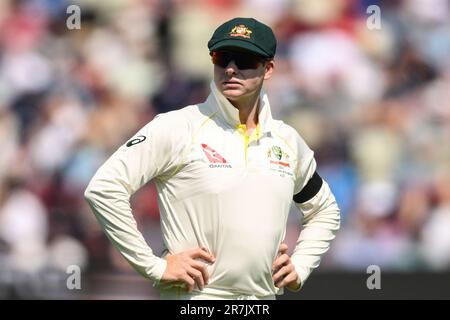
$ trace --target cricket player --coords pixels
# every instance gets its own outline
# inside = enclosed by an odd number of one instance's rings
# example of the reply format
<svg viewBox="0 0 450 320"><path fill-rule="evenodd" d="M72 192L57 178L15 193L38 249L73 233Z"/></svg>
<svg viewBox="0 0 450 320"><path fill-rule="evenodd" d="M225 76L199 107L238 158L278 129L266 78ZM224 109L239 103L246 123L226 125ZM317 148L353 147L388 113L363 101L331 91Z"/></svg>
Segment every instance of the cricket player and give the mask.
<svg viewBox="0 0 450 320"><path fill-rule="evenodd" d="M158 115L112 155L96 173L85 192L85 196L108 238L128 262L140 273L152 280L164 299L273 299L286 287L295 291L300 289L314 268L318 267L322 256L328 249L339 227L340 217L339 209L327 183L317 174L314 153L295 130L281 121L272 118L269 99L263 88L263 83L271 78L275 66L276 39L270 27L252 18L235 18L219 26L208 43L209 50L214 68L214 80L211 84L211 92L205 102L185 107L179 110ZM129 202L131 195L151 179L157 186L163 240L166 249L162 257L155 255L137 228ZM287 246L283 243L290 207L293 200L302 215L303 227L292 255L288 257Z"/></svg>

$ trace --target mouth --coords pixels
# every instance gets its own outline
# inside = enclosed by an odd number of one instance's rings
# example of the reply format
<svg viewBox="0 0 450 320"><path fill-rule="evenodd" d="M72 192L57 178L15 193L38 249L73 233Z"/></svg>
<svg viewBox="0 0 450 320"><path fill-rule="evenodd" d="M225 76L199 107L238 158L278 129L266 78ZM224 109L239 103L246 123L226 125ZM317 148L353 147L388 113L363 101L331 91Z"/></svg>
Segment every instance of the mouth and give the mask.
<svg viewBox="0 0 450 320"><path fill-rule="evenodd" d="M223 81L223 84L226 85L241 85L240 82L236 81L230 80L228 81Z"/></svg>

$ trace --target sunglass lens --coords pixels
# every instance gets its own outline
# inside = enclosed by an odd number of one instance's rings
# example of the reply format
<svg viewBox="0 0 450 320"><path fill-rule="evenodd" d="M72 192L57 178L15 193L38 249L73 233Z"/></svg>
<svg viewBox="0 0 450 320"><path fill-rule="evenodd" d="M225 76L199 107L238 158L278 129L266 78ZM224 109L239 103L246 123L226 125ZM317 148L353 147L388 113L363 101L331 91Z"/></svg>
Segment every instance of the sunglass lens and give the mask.
<svg viewBox="0 0 450 320"><path fill-rule="evenodd" d="M218 52L213 52L212 56L212 60L213 64L217 65L223 68L227 67L230 62L233 61L239 69L243 70L248 69L256 69L259 65L261 59L256 56L249 54L237 52L217 51Z"/></svg>
<svg viewBox="0 0 450 320"><path fill-rule="evenodd" d="M255 56L244 54L239 54L236 58L235 62L239 69L256 69L259 65L259 59Z"/></svg>
<svg viewBox="0 0 450 320"><path fill-rule="evenodd" d="M224 68L228 65L231 60L231 59L230 55L226 52L220 51L216 52L213 52L212 55L212 60L213 64L217 65L223 68Z"/></svg>

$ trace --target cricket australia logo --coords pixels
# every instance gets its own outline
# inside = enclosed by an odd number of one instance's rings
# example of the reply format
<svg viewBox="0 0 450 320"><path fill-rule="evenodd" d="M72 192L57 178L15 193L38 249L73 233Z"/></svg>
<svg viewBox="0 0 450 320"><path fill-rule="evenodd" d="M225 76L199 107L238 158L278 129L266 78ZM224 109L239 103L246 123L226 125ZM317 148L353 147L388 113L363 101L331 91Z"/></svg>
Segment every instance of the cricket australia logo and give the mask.
<svg viewBox="0 0 450 320"><path fill-rule="evenodd" d="M288 154L282 150L282 148L278 146L273 146L268 148L267 153L267 157L269 161L269 168L273 171L279 172L281 176L285 176L286 175L291 176L293 175L291 171L291 164L289 160L290 158Z"/></svg>
<svg viewBox="0 0 450 320"><path fill-rule="evenodd" d="M242 24L241 24L234 27L233 28L229 34L229 35L233 37L237 37L250 38L252 33L252 32L249 28Z"/></svg>
<svg viewBox="0 0 450 320"><path fill-rule="evenodd" d="M273 164L279 165L285 167L290 167L290 163L288 162L289 158L289 155L282 150L281 147L277 146L273 146L272 148L269 148L268 153L268 158L270 159L270 163ZM283 160L285 161L280 161Z"/></svg>
<svg viewBox="0 0 450 320"><path fill-rule="evenodd" d="M275 156L278 160L281 160L282 158L283 153L280 147L278 146L274 146L273 145L272 150Z"/></svg>

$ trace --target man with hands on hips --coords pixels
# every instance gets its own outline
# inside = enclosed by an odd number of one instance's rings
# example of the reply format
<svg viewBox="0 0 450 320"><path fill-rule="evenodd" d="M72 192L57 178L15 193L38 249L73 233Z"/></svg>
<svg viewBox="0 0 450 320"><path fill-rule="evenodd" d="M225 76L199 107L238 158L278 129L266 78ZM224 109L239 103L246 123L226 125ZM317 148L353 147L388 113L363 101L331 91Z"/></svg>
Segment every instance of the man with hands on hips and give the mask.
<svg viewBox="0 0 450 320"><path fill-rule="evenodd" d="M95 174L85 192L85 196L108 238L130 264L142 275L152 280L164 299L275 299L284 286L293 291L299 290L328 249L339 227L340 212L329 186L317 173L314 153L295 130L281 121L272 118L268 96L263 89L263 83L271 78L275 65L276 39L270 27L252 18L236 18L226 22L217 28L207 44L214 68L214 80L211 84L211 92L205 102L159 115L116 151ZM130 196L151 179L157 187L163 240L166 250L163 257L156 256L138 231L129 203ZM287 253L287 246L283 241L292 200L302 215L302 229L291 257Z"/></svg>

